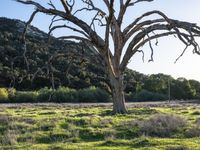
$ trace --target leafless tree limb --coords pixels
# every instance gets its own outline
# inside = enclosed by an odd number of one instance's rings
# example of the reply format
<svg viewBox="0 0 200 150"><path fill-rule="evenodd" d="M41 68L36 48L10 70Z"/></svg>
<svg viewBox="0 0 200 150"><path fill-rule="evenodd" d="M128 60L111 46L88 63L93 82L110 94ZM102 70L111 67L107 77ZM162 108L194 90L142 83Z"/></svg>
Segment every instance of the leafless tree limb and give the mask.
<svg viewBox="0 0 200 150"><path fill-rule="evenodd" d="M48 4L54 9L56 9L55 5L53 4L51 0L49 0L49 3Z"/></svg>
<svg viewBox="0 0 200 150"><path fill-rule="evenodd" d="M28 60L26 56L27 49L26 42L26 34L28 27L33 20L35 16L39 11L36 9L32 14L29 19L25 26L22 36L23 50L23 57L28 70L29 70L29 64Z"/></svg>
<svg viewBox="0 0 200 150"><path fill-rule="evenodd" d="M68 8L69 6L69 10L71 14L73 8L75 4L75 0L69 0L69 3L68 0L66 1Z"/></svg>
<svg viewBox="0 0 200 150"><path fill-rule="evenodd" d="M64 24L65 25L60 25L54 26L51 28L50 29L48 35L50 36L53 31L57 29L63 28L67 28L71 30L79 33L89 39L90 38L86 33L82 31L77 29L78 28L74 28L70 26L68 26Z"/></svg>
<svg viewBox="0 0 200 150"><path fill-rule="evenodd" d="M138 3L143 2L151 2L155 0L137 0L134 2L129 3L128 7L129 6L133 6Z"/></svg>
<svg viewBox="0 0 200 150"><path fill-rule="evenodd" d="M64 0L60 0L67 14L70 14L70 10L69 9L66 1Z"/></svg>
<svg viewBox="0 0 200 150"><path fill-rule="evenodd" d="M176 63L183 55L187 49L188 47L188 46L187 44L180 56L176 59L174 63Z"/></svg>
<svg viewBox="0 0 200 150"><path fill-rule="evenodd" d="M137 50L137 52L142 53L142 60L144 63L144 51L142 50Z"/></svg>

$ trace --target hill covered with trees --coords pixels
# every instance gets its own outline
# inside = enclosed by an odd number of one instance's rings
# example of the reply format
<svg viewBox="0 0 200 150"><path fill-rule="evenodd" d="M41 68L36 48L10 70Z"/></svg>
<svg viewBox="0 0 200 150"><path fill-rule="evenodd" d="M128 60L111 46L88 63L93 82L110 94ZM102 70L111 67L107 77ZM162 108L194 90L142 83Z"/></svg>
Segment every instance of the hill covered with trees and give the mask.
<svg viewBox="0 0 200 150"><path fill-rule="evenodd" d="M70 41L60 41L51 36L49 41L47 34L41 31L36 28L31 26L28 31L26 38L26 43L27 49L26 56L28 63L28 68L24 57L23 44L21 39L22 37L22 33L25 27L25 23L18 20L13 20L4 18L0 18L0 58L1 62L0 66L0 85L8 87L9 85L14 86L18 89L26 90L44 87L45 86L51 86L52 82L52 77L53 75L55 87L61 86L67 86L73 88L81 88L88 87L92 85L97 86L104 86L106 77L104 72L101 68L103 62L94 55L99 55L95 51L87 47L81 43L77 43ZM33 82L30 81L35 76ZM93 51L93 53L87 52L89 51Z"/></svg>
<svg viewBox="0 0 200 150"><path fill-rule="evenodd" d="M24 44L22 41L22 35L25 25L25 23L19 20L15 20L4 18L0 18L0 87L14 87L19 90L37 90L44 87L52 87L58 88L59 86L63 86L75 89L80 89L87 88L91 86L95 86L110 92L108 79L103 68L103 62L96 51L85 45L84 43L71 41L61 41L51 36L49 37L47 33L43 32L32 26L29 27L26 37L26 43L27 51L25 52L23 48ZM127 69L125 73L126 95L126 99L130 101L164 100L168 99L168 87L170 82L171 99L189 99L200 98L200 82L193 80L188 80L184 78L179 78L176 80L170 76L162 74L150 75L145 75L129 69Z"/></svg>

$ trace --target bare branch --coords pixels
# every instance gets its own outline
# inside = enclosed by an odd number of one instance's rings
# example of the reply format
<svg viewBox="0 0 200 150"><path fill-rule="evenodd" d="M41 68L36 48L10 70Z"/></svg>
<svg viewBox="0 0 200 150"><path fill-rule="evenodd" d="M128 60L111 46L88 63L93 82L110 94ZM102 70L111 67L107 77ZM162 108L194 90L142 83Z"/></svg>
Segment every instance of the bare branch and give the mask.
<svg viewBox="0 0 200 150"><path fill-rule="evenodd" d="M129 6L133 6L138 3L143 2L151 2L155 0L137 0L137 1L129 3L128 7Z"/></svg>
<svg viewBox="0 0 200 150"><path fill-rule="evenodd" d="M131 1L132 0L126 0L125 4L123 4L123 0L121 0L120 3L120 9L119 14L117 20L119 26L121 27L122 22L126 11Z"/></svg>
<svg viewBox="0 0 200 150"><path fill-rule="evenodd" d="M94 31L90 28L90 25L89 25L85 22L82 20L78 18L73 15L66 13L65 12L53 9L49 9L45 8L38 3L31 1L25 2L21 0L15 0L18 2L25 4L32 5L36 6L39 11L43 13L45 13L51 15L55 15L67 20L75 24L88 34L92 40L95 45L102 50L104 50L104 47L105 43L103 39Z"/></svg>
<svg viewBox="0 0 200 150"><path fill-rule="evenodd" d="M38 3L33 1L29 1L19 0L14 0L17 2L28 5L33 5L37 8L40 9L44 9L44 7Z"/></svg>
<svg viewBox="0 0 200 150"><path fill-rule="evenodd" d="M109 11L109 8L110 4L108 0L103 0L106 5Z"/></svg>
<svg viewBox="0 0 200 150"><path fill-rule="evenodd" d="M51 0L49 0L49 3L48 4L54 9L56 9L55 5L53 4Z"/></svg>
<svg viewBox="0 0 200 150"><path fill-rule="evenodd" d="M188 46L187 44L180 56L176 59L174 63L176 63L183 55L187 49L188 47Z"/></svg>
<svg viewBox="0 0 200 150"><path fill-rule="evenodd" d="M57 16L56 15L52 17L54 18L51 19L51 22L49 26L49 30L50 30L53 24L55 19Z"/></svg>
<svg viewBox="0 0 200 150"><path fill-rule="evenodd" d="M67 14L70 14L70 11L67 4L66 0L60 0Z"/></svg>
<svg viewBox="0 0 200 150"><path fill-rule="evenodd" d="M71 14L73 8L75 4L75 0L70 0L70 2L69 2L66 0L67 5L70 9L69 10Z"/></svg>
<svg viewBox="0 0 200 150"><path fill-rule="evenodd" d="M154 53L153 47L151 41L152 40L147 41L149 42L149 46L151 50L151 56L148 62L149 62L153 61L153 57ZM150 37L147 33L147 37L150 38Z"/></svg>
<svg viewBox="0 0 200 150"><path fill-rule="evenodd" d="M51 33L55 30L61 28L67 28L71 30L79 33L83 35L89 39L90 37L83 31L79 30L76 28L74 28L70 26L68 26L64 24L65 25L52 26L54 27L50 28L48 35L50 36Z"/></svg>
<svg viewBox="0 0 200 150"><path fill-rule="evenodd" d="M142 50L137 50L137 52L142 53L142 59L144 63L144 51Z"/></svg>
<svg viewBox="0 0 200 150"><path fill-rule="evenodd" d="M166 21L163 19L155 19L153 20L148 20L141 23L137 24L125 35L124 36L124 40L125 42L130 39L131 36L142 29L143 28L144 30L145 26L153 25L157 23L162 23Z"/></svg>
<svg viewBox="0 0 200 150"><path fill-rule="evenodd" d="M95 11L102 14L100 15L103 17L107 16L106 15L106 13L102 10L97 7L95 7L95 6L92 1L93 0L82 0L83 2L84 3L88 5L87 7L84 7L75 11L76 12L72 15L74 15L79 12L82 12L84 10L91 11Z"/></svg>
<svg viewBox="0 0 200 150"><path fill-rule="evenodd" d="M162 17L163 17L163 20L164 18L166 22L170 23L170 21L168 17L163 13L159 11L155 10L154 11L150 11L146 13L145 13L139 17L137 18L123 30L123 34L126 35L137 23L145 17L148 16L155 14L157 14ZM154 23L153 21L152 23Z"/></svg>
<svg viewBox="0 0 200 150"><path fill-rule="evenodd" d="M23 56L25 63L27 67L27 70L29 70L29 64L28 60L26 56L27 51L26 40L26 34L28 27L31 23L35 16L39 11L36 9L31 15L29 19L25 25L25 26L22 36L23 50Z"/></svg>

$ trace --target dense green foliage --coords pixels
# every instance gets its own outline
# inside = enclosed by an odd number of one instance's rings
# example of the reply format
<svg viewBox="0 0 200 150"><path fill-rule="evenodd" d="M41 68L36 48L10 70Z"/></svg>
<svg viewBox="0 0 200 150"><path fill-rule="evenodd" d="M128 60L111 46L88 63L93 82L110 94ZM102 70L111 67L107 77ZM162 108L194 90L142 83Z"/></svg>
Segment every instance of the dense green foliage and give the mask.
<svg viewBox="0 0 200 150"><path fill-rule="evenodd" d="M175 79L168 75L160 74L148 75L148 76L133 72L134 71L128 70L127 70L125 75L125 79L127 83L127 86L125 90L127 93L127 99L130 101L139 101L160 100L167 100L169 96L169 85L170 87L170 98L173 99L183 99L181 100L190 99L199 99L200 97L200 82L193 80L188 80L184 78L181 78Z"/></svg>
<svg viewBox="0 0 200 150"><path fill-rule="evenodd" d="M174 107L156 105L152 107L144 104L139 106L131 107L129 113L125 115L112 115L111 106L105 106L103 107L87 105L52 105L48 104L44 105L39 104L35 105L30 104L26 105L7 105L0 106L0 149L31 149L40 149L44 150L48 149L65 150L72 150L77 149L84 150L88 149L93 150L140 150L144 149L159 150L185 149L198 150L200 146L200 129L199 106L191 105L185 106L178 105Z"/></svg>
<svg viewBox="0 0 200 150"><path fill-rule="evenodd" d="M60 41L52 37L48 45L48 35L32 26L28 30L26 38L27 48L26 56L29 63L29 71L23 57L23 45L21 40L21 36L24 28L24 22L4 18L0 18L0 87L14 87L18 90L38 90L45 87L52 87L52 75L53 75L55 87L56 89L61 86L79 90L85 94L87 88L94 86L105 90L110 94L110 90L107 76L103 67L102 60L96 52L82 43L77 43L70 41ZM126 87L125 89L127 101L139 101L162 100L168 100L168 81L170 82L171 94L171 99L200 99L200 82L193 80L189 80L182 78L174 79L170 76L162 74L152 75L145 75L129 69L125 70L125 83ZM54 57L51 61L51 66L47 65L50 58L55 55L63 53L64 55L58 57ZM96 101L106 102L103 97L99 97ZM86 101L84 94L81 101ZM97 91L96 98L101 92L102 91ZM34 80L32 81L33 76L35 76ZM90 101L95 98L91 97ZM13 63L13 69L11 68ZM35 75L36 71L38 75Z"/></svg>
<svg viewBox="0 0 200 150"><path fill-rule="evenodd" d="M3 88L0 88L0 101L4 101L3 102L7 100L8 98L9 93L8 93L7 89Z"/></svg>
<svg viewBox="0 0 200 150"><path fill-rule="evenodd" d="M0 103L23 103L30 102L28 103L44 102L48 102L67 103L71 103L90 102L110 102L111 100L110 96L106 91L99 88L93 87L86 88L84 89L80 89L78 90L65 87L59 87L59 88L55 90L47 88L43 88L37 91L16 91L13 89L0 88Z"/></svg>
<svg viewBox="0 0 200 150"><path fill-rule="evenodd" d="M12 20L4 18L0 18L0 86L4 87L13 86L19 90L30 90L42 88L46 86L50 87L52 82L51 81L52 75L53 73L55 87L64 86L77 89L90 87L91 86L101 87L106 89L107 85L106 76L102 67L103 66L102 61L97 52L94 50L81 43L77 43L70 41L60 41L51 36L49 43L48 41L48 35L34 27L31 26L28 31L26 38L26 45L27 49L26 56L29 63L28 68L24 57L22 57L24 52L23 49L23 44L21 38L25 23L18 20ZM35 77L32 83L31 79L32 79L36 72L38 73ZM52 56L54 56L50 63L49 61ZM12 67L12 62L13 64L13 70Z"/></svg>

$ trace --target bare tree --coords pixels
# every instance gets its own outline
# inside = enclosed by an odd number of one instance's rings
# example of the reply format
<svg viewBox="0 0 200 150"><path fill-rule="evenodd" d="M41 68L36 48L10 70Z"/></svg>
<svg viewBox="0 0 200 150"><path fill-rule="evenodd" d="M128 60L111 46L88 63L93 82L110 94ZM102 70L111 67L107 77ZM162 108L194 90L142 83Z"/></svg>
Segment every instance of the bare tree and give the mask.
<svg viewBox="0 0 200 150"><path fill-rule="evenodd" d="M151 52L150 61L153 61L153 56L154 52L152 43L155 39L157 45L157 38L164 37L171 35L176 36L185 46L185 48L180 56L177 60L182 56L188 47L193 47L193 52L199 54L200 54L200 50L195 38L200 37L200 27L193 23L171 19L162 12L157 10L149 11L143 14L125 26L123 22L125 16L128 8L132 9L136 5L139 3L148 2L152 2L155 0L100 0L96 1L90 0L54 0L56 1L49 0L48 6L44 6L40 3L36 2L33 0L17 0L15 1L28 5L32 5L36 7L28 22L29 25L37 13L43 13L52 16L53 18L49 28L50 29L49 34L57 29L64 28L70 29L77 34L63 36L58 38L63 40L70 39L79 40L92 47L98 52L103 59L106 67L105 69L109 76L113 99L113 113L126 113L127 111L125 104L123 78L123 74L132 56L138 52L145 53L141 50L145 43L149 45ZM90 21L84 21L80 14L84 15L87 11L91 13L88 17L92 16ZM53 23L66 20L66 24L62 25L56 25ZM58 9L54 3L59 4L64 8L62 9ZM102 5L98 5L98 3L102 3Z"/></svg>

